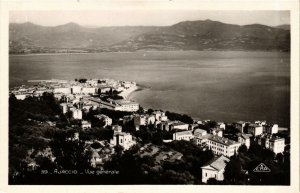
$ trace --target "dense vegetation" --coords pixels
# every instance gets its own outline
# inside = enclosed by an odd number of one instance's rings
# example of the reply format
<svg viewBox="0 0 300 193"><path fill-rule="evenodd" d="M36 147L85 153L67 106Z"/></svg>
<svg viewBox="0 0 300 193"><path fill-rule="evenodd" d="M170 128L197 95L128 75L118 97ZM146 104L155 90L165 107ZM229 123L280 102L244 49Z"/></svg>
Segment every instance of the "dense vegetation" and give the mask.
<svg viewBox="0 0 300 193"><path fill-rule="evenodd" d="M283 154L279 154L275 155L271 150L265 149L258 145L252 144L249 150L245 149L245 146L241 146L239 150L239 154L231 157L229 162L226 166L224 174L225 180L222 184L241 185L245 184L258 185L290 185L290 155L287 151ZM262 173L263 172L254 172L254 169L261 163L265 164L271 171Z"/></svg>

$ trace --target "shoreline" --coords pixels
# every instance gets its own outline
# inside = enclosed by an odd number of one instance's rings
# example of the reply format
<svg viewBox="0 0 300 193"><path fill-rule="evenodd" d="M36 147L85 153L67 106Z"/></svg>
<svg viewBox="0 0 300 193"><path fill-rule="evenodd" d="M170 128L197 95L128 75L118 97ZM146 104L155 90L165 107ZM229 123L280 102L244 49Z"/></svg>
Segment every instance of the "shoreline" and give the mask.
<svg viewBox="0 0 300 193"><path fill-rule="evenodd" d="M135 85L136 86L133 86L128 89L122 91L122 92L118 95L121 96L126 100L128 100L130 95L136 91L140 90L141 88L139 86Z"/></svg>
<svg viewBox="0 0 300 193"><path fill-rule="evenodd" d="M145 90L146 89L147 89L151 88L143 85L137 84L136 85L128 89L122 91L119 95L123 97L124 99L128 100L132 100L131 96L132 96L133 93Z"/></svg>

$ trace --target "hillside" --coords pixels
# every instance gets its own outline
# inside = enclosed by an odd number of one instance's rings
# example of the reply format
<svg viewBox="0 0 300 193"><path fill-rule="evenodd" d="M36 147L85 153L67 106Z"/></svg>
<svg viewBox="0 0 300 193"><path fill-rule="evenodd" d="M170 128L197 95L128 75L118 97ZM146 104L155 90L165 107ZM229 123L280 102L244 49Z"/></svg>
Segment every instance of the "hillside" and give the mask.
<svg viewBox="0 0 300 193"><path fill-rule="evenodd" d="M184 21L171 26L162 27L148 26L99 27L86 27L73 23L52 27L41 26L30 23L17 24L13 23L9 25L10 45L10 53L55 52L91 52L114 51L133 51L145 49L148 50L269 50L290 51L290 31L279 27L273 27L257 24L240 26L208 20L200 21Z"/></svg>
<svg viewBox="0 0 300 193"><path fill-rule="evenodd" d="M288 30L290 30L290 25L284 24L286 25L282 25L276 26L276 28Z"/></svg>

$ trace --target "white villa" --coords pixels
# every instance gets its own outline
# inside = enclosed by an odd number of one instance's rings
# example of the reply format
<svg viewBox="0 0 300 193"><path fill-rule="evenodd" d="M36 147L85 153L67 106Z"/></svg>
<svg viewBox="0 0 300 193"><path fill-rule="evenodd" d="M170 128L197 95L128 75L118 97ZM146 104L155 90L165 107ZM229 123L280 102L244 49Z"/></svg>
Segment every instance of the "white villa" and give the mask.
<svg viewBox="0 0 300 193"><path fill-rule="evenodd" d="M224 179L224 171L227 164L228 161L229 163L229 158L223 155L220 156L214 159L205 165L201 167L202 171L202 181L203 183L207 183L208 179L212 178L217 180L218 181L223 181Z"/></svg>

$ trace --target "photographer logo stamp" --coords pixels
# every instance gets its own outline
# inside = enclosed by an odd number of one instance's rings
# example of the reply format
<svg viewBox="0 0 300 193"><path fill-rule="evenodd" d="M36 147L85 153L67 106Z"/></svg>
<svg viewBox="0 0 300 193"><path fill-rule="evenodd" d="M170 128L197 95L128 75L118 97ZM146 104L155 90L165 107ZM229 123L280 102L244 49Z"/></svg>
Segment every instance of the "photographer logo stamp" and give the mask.
<svg viewBox="0 0 300 193"><path fill-rule="evenodd" d="M252 171L257 172L271 172L270 168L269 168L263 163L261 163Z"/></svg>

